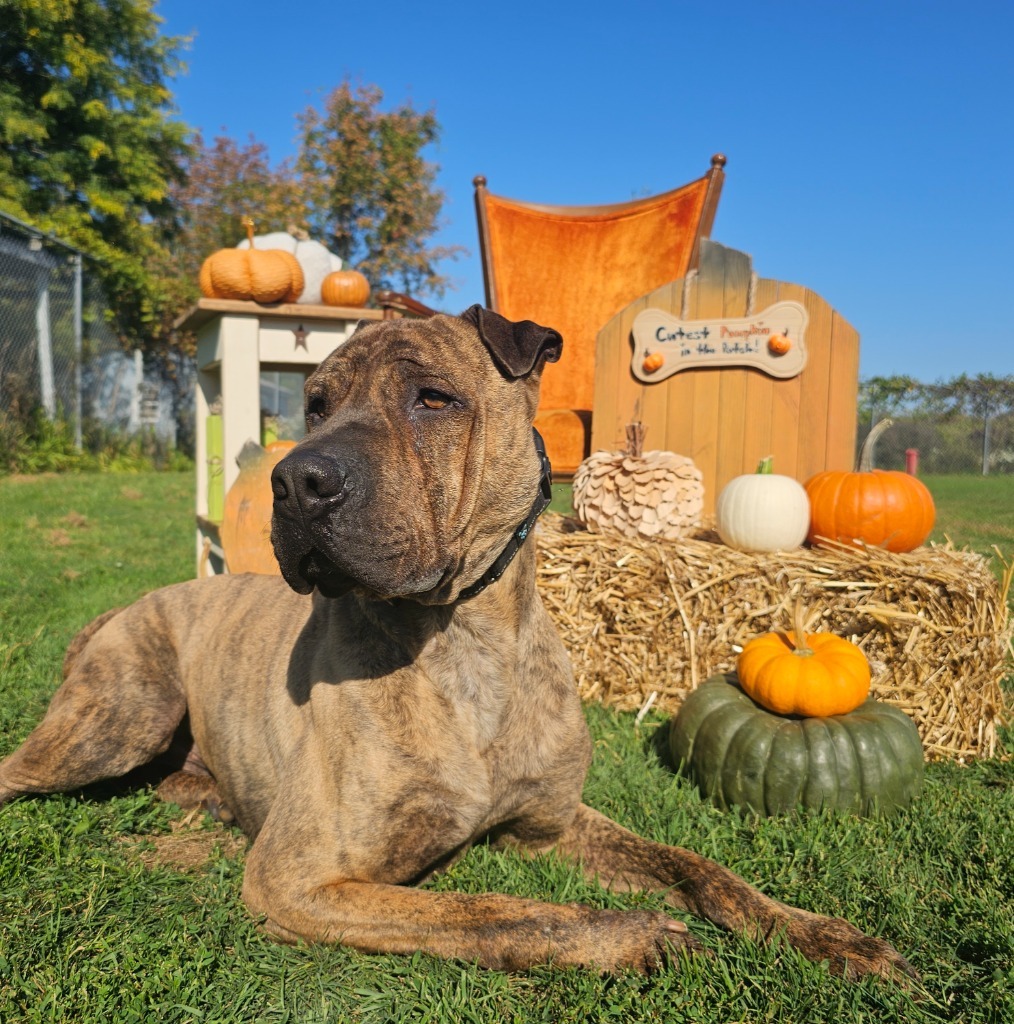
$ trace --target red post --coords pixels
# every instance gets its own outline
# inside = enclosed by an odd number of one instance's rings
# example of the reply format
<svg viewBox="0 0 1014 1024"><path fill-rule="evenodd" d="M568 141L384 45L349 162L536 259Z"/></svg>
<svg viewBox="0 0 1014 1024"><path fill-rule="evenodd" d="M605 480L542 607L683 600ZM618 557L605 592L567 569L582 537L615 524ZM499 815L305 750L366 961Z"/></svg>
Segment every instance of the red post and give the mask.
<svg viewBox="0 0 1014 1024"><path fill-rule="evenodd" d="M918 470L918 460L919 456L918 449L908 448L905 453L906 462L905 467L906 473L913 476L917 476Z"/></svg>

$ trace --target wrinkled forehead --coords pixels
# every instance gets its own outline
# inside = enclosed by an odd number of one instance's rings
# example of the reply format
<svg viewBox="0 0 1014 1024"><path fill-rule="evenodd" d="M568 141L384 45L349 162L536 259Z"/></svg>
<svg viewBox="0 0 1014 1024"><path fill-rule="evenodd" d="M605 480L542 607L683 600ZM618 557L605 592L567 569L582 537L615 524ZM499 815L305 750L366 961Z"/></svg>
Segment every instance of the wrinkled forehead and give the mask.
<svg viewBox="0 0 1014 1024"><path fill-rule="evenodd" d="M408 363L415 364L421 368L451 372L456 368L464 368L473 375L485 365L492 367L492 363L474 327L457 317L439 315L423 320L397 320L362 323L348 340L327 357L311 376L310 380L331 374L363 370L375 373L385 366Z"/></svg>

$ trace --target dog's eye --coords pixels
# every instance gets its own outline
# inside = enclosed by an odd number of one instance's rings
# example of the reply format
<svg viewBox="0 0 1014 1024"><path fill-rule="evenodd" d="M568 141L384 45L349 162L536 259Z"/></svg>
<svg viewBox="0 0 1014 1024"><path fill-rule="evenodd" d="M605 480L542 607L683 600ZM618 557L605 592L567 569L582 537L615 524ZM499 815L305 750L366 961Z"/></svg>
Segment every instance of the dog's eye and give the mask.
<svg viewBox="0 0 1014 1024"><path fill-rule="evenodd" d="M418 399L417 405L432 410L438 410L446 408L453 403L453 398L441 392L434 389L421 389Z"/></svg>
<svg viewBox="0 0 1014 1024"><path fill-rule="evenodd" d="M324 397L320 396L316 396L307 400L305 410L306 419L310 425L317 425L325 419L326 415L326 401Z"/></svg>

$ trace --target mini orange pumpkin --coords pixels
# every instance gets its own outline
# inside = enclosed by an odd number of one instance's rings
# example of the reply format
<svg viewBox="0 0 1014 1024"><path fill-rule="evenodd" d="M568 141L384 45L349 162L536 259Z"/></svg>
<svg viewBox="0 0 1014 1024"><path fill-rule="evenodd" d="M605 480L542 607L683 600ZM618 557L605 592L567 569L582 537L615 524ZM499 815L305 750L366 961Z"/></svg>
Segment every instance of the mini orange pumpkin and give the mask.
<svg viewBox="0 0 1014 1024"><path fill-rule="evenodd" d="M782 334L772 333L769 338L767 345L771 354L778 356L786 354L791 349L792 343L786 332Z"/></svg>
<svg viewBox="0 0 1014 1024"><path fill-rule="evenodd" d="M660 352L654 352L645 356L642 365L643 372L648 374L653 373L660 369L664 363L664 355Z"/></svg>
<svg viewBox="0 0 1014 1024"><path fill-rule="evenodd" d="M927 487L914 476L900 471L871 470L873 449L877 439L891 424L890 418L879 422L870 432L863 446L855 472L827 471L817 474L804 484L811 506L811 521L808 539L812 544L822 539L850 544L882 547L893 552L907 552L921 545L931 533L935 520L935 504Z"/></svg>
<svg viewBox="0 0 1014 1024"><path fill-rule="evenodd" d="M824 717L846 714L859 706L868 696L871 680L869 664L863 652L849 641L830 633L804 633L801 609L797 606L795 631L773 632L755 638L746 644L738 659L737 674L741 688L755 701L776 714Z"/></svg>
<svg viewBox="0 0 1014 1024"><path fill-rule="evenodd" d="M305 281L302 268L294 255L283 250L258 250L253 248L254 223L248 217L244 221L250 243L250 249L223 249L212 254L203 262L199 275L200 292L206 297L255 301L262 304L296 300L303 290Z"/></svg>
<svg viewBox="0 0 1014 1024"><path fill-rule="evenodd" d="M343 269L331 273L324 278L321 287L322 300L326 305L338 306L363 307L370 296L370 286L366 277L360 272L349 269Z"/></svg>

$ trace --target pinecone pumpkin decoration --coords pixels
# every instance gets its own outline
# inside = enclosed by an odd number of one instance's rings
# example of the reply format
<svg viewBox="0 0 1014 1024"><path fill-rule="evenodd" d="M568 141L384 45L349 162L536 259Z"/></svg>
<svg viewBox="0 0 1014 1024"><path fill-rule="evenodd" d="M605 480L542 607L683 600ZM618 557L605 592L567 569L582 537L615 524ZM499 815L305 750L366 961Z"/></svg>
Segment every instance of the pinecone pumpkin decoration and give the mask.
<svg viewBox="0 0 1014 1024"><path fill-rule="evenodd" d="M689 458L669 451L642 452L644 431L643 423L632 423L626 428L627 452L595 452L580 464L573 479L573 504L579 519L592 530L613 530L627 537L669 540L677 539L699 520L703 507L702 473Z"/></svg>

